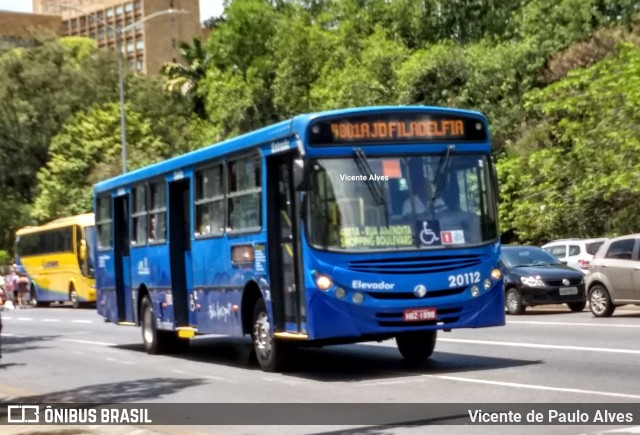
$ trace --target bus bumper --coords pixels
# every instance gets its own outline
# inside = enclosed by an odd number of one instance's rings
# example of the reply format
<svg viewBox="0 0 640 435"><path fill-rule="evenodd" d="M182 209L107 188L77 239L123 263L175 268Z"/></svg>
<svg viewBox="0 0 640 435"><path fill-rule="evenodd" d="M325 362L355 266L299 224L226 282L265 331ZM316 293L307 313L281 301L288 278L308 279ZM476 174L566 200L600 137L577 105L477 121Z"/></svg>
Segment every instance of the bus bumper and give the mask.
<svg viewBox="0 0 640 435"><path fill-rule="evenodd" d="M400 333L424 330L485 327L494 326L501 326L505 324L504 292L501 281L490 290L474 298L470 296L447 301L413 300L374 301L366 297L362 304L356 304L349 300L338 300L328 295L319 292L312 298L309 312L314 314L308 319L309 339L353 338L355 342L359 336L364 340L373 340L377 337L386 338ZM436 320L412 322L404 320L404 310L417 308L436 308Z"/></svg>

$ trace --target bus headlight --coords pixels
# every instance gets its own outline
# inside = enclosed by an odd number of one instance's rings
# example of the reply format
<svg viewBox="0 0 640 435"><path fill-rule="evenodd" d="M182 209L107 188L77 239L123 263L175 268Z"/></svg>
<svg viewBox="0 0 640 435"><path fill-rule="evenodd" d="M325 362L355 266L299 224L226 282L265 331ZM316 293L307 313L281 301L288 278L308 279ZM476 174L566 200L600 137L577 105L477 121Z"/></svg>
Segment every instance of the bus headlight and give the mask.
<svg viewBox="0 0 640 435"><path fill-rule="evenodd" d="M358 292L355 292L352 298L353 303L358 304L362 303L364 299L364 295L362 293Z"/></svg>
<svg viewBox="0 0 640 435"><path fill-rule="evenodd" d="M338 287L335 292L335 296L339 299L343 299L345 297L346 293L345 289L341 288L343 287Z"/></svg>
<svg viewBox="0 0 640 435"><path fill-rule="evenodd" d="M485 290L489 290L491 288L492 284L491 280L487 278L483 282L483 286Z"/></svg>
<svg viewBox="0 0 640 435"><path fill-rule="evenodd" d="M329 290L332 286L333 284L332 279L327 275L321 274L316 277L316 285L320 290L325 291Z"/></svg>
<svg viewBox="0 0 640 435"><path fill-rule="evenodd" d="M496 268L491 271L491 278L497 281L501 279L502 279L502 273L500 269L498 268Z"/></svg>
<svg viewBox="0 0 640 435"><path fill-rule="evenodd" d="M471 293L473 297L475 297L479 296L480 292L480 290L478 286L477 285L473 285L471 288Z"/></svg>

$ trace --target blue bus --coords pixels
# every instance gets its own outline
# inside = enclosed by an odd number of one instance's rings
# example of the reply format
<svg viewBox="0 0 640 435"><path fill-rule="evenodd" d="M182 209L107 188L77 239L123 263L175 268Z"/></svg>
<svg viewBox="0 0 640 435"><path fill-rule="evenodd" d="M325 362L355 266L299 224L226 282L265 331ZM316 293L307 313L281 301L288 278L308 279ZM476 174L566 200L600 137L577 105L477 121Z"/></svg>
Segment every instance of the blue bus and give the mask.
<svg viewBox="0 0 640 435"><path fill-rule="evenodd" d="M408 361L419 362L431 357L439 330L505 325L503 279L498 267L500 250L497 222L497 191L486 117L478 112L421 106L355 108L306 114L98 183L95 187L97 308L100 315L114 323L141 326L143 342L149 354L182 350L196 334L250 335L260 367L267 372L281 370L291 347L375 341L395 338L400 353Z"/></svg>

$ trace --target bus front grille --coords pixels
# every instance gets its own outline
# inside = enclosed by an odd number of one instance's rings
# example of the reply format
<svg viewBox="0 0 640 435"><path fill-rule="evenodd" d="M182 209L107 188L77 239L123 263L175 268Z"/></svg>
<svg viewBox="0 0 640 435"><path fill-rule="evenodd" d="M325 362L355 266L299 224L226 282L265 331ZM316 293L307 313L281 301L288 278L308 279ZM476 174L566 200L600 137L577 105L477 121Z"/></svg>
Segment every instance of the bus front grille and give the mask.
<svg viewBox="0 0 640 435"><path fill-rule="evenodd" d="M400 258L372 260L361 260L349 262L347 268L352 271L357 272L384 274L418 274L443 272L472 267L478 265L482 262L482 256L478 255L463 255L454 257L448 256L436 256L404 258Z"/></svg>
<svg viewBox="0 0 640 435"><path fill-rule="evenodd" d="M425 299L457 295L463 293L466 289L466 287L458 287L449 289L428 291L423 298L419 298L412 292L396 292L392 291L386 292L367 292L365 293L374 299L389 300L416 299Z"/></svg>

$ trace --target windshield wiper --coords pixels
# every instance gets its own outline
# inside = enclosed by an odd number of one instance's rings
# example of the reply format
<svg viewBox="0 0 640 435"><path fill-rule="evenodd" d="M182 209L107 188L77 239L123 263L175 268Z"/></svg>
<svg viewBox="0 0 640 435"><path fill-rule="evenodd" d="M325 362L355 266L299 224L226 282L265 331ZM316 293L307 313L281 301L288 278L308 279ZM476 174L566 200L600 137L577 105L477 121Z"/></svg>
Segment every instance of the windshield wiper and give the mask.
<svg viewBox="0 0 640 435"><path fill-rule="evenodd" d="M354 148L354 159L360 171L366 174L366 182L369 190L376 205L382 205L384 208L384 213L386 226L388 226L388 208L384 193L384 189L379 179L375 177L364 151L360 148Z"/></svg>
<svg viewBox="0 0 640 435"><path fill-rule="evenodd" d="M432 191L431 206L433 212L435 209L435 203L436 199L440 197L446 178L446 174L450 166L451 162L451 152L455 149L455 145L448 145L445 156L441 157L439 161L433 181L433 185L436 187Z"/></svg>
<svg viewBox="0 0 640 435"><path fill-rule="evenodd" d="M379 180L376 179L367 159L367 158L362 149L355 147L354 152L355 161L360 171L366 174L366 178L367 186L369 189L376 205L387 205L384 196L384 190Z"/></svg>

